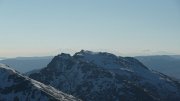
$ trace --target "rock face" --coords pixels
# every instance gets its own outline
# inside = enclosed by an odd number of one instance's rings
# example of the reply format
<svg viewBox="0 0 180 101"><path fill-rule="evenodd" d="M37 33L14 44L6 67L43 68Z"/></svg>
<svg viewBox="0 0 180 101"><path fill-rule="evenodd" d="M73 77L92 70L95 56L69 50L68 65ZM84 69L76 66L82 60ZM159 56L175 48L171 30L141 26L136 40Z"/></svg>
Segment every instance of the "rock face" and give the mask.
<svg viewBox="0 0 180 101"><path fill-rule="evenodd" d="M72 96L61 92L50 86L47 86L41 83L31 79L18 73L18 72L10 68L6 65L2 64L0 64L0 101L79 101L79 100Z"/></svg>
<svg viewBox="0 0 180 101"><path fill-rule="evenodd" d="M44 68L37 73L31 73L29 77L46 84L50 85L64 92L72 95L81 99L85 101L180 101L180 83L165 75L161 73L150 70L137 60L133 58L129 57L119 57L109 53L103 52L96 52L86 51L82 50L82 51L76 53L72 56L63 53L59 55L54 57L52 61L50 62L46 68Z"/></svg>

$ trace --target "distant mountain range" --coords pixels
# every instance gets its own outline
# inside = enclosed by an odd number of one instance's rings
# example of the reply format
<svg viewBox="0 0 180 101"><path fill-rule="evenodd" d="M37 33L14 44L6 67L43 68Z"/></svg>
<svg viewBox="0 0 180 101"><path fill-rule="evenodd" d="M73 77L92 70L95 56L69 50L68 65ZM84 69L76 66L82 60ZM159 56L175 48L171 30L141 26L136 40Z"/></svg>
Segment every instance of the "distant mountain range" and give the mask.
<svg viewBox="0 0 180 101"><path fill-rule="evenodd" d="M180 79L180 55L156 55L154 56L140 56L134 57L137 59L143 63L143 64L152 69L163 73L176 78Z"/></svg>
<svg viewBox="0 0 180 101"><path fill-rule="evenodd" d="M33 71L47 66L48 63L52 60L53 56L47 56L43 57L22 57L12 58L0 60L0 63L6 64L12 68L22 73L24 73L29 72L33 70Z"/></svg>
<svg viewBox="0 0 180 101"><path fill-rule="evenodd" d="M82 50L82 51L76 53L72 56L68 54L63 53L54 57L52 61L44 68L35 73L30 74L29 77L45 84L50 85L64 92L72 95L85 101L144 101L180 101L180 82L170 77L158 72L149 69L140 62L134 58L130 57L124 57L116 56L110 53L102 52L96 52L86 51Z"/></svg>
<svg viewBox="0 0 180 101"><path fill-rule="evenodd" d="M3 64L0 64L0 101L80 101L80 100L70 95L69 95L57 90L54 88L50 86L45 85L39 82L22 75L16 71L12 69L8 66Z"/></svg>

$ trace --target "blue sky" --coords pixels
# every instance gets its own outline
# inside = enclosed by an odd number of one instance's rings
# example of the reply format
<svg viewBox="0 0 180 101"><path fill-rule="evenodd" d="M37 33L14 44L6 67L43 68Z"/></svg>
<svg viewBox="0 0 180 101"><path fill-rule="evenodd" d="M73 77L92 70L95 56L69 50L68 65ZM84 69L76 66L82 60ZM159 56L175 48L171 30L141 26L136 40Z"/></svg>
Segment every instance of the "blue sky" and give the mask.
<svg viewBox="0 0 180 101"><path fill-rule="evenodd" d="M138 55L161 54L180 54L180 2L177 0L0 0L0 57L29 56L53 55L57 54L62 51L72 52L81 50L81 49L97 51L107 51L122 55Z"/></svg>

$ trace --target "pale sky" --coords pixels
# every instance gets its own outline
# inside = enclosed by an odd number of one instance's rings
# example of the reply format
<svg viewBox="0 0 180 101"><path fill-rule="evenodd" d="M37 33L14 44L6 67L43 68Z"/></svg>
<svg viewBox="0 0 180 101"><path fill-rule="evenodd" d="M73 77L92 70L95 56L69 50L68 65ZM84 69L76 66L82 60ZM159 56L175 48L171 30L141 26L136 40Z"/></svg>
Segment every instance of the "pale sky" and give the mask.
<svg viewBox="0 0 180 101"><path fill-rule="evenodd" d="M133 55L156 54L180 54L180 0L0 0L0 57L32 56L54 55L59 53L62 51L69 52L80 51L81 49L97 51L106 51L124 55Z"/></svg>

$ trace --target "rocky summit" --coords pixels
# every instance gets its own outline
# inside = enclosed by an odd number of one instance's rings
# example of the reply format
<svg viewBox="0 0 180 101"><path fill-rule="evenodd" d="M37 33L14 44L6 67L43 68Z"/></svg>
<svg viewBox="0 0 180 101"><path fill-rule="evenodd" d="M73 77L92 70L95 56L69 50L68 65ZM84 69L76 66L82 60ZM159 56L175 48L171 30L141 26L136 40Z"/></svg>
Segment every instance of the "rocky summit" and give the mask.
<svg viewBox="0 0 180 101"><path fill-rule="evenodd" d="M29 77L34 79L45 84L50 85L54 87L59 90L72 95L85 101L180 101L180 83L172 78L167 76L163 74L149 69L140 62L134 58L130 57L123 57L117 56L113 54L105 52L96 52L86 51L82 50L82 51L76 53L72 56L68 54L63 53L54 57L50 63L46 67L42 69L38 72L30 74Z"/></svg>

